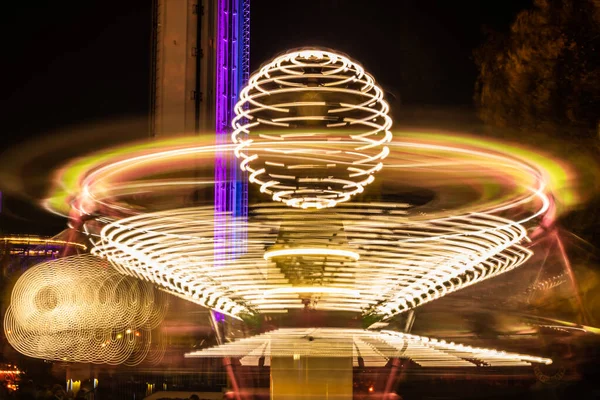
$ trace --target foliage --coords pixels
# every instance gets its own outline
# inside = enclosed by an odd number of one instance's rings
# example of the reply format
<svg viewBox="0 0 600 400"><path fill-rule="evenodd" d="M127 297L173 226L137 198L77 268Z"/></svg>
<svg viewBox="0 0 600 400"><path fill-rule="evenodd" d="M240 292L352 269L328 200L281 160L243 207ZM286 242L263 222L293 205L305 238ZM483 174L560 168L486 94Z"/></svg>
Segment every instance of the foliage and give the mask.
<svg viewBox="0 0 600 400"><path fill-rule="evenodd" d="M556 129L559 125L577 128L570 131L591 133L597 131L600 117L600 0L534 0L534 9L520 12L513 23L509 33L504 35L489 31L487 40L475 53L475 61L479 70L474 97L481 118L487 123L497 126L527 130Z"/></svg>

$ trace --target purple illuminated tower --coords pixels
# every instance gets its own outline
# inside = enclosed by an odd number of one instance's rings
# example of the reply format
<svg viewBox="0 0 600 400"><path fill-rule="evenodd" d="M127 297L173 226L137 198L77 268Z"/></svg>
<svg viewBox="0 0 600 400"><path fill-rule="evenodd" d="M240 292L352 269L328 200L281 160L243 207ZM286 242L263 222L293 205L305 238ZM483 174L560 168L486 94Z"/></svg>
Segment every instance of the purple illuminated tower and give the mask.
<svg viewBox="0 0 600 400"><path fill-rule="evenodd" d="M232 131L231 122L234 116L234 107L239 97L240 90L247 82L249 75L250 20L250 0L217 0L216 74L216 118L215 123L217 144L231 144L230 136ZM220 246L234 246L243 253L246 239L244 234L238 229L224 231L221 227L226 219L233 218L236 223L244 224L248 214L248 180L247 173L240 170L235 158L230 151L216 154L215 163L215 238L216 246L215 255L218 259L221 255Z"/></svg>
<svg viewBox="0 0 600 400"><path fill-rule="evenodd" d="M216 143L229 145L233 110L241 89L248 79L249 71L250 24L250 0L154 0L152 91L151 117L151 137L162 137L197 133L216 132ZM237 245L243 251L245 239L243 234L222 231L219 227L225 218L233 218L243 224L247 214L247 177L238 167L234 157L222 151L215 156L215 190L214 195L215 213L216 257L220 256L219 245Z"/></svg>
<svg viewBox="0 0 600 400"><path fill-rule="evenodd" d="M230 144L231 122L241 88L247 83L249 73L250 23L250 0L153 0L152 91L150 137L164 137L215 132L217 144ZM224 225L232 227L232 221L244 225L248 214L248 182L247 173L241 171L230 150L215 153L215 180L214 200L215 220L215 256L217 260L223 257L223 247L236 247L240 253L244 253L246 237L244 229L223 229Z"/></svg>

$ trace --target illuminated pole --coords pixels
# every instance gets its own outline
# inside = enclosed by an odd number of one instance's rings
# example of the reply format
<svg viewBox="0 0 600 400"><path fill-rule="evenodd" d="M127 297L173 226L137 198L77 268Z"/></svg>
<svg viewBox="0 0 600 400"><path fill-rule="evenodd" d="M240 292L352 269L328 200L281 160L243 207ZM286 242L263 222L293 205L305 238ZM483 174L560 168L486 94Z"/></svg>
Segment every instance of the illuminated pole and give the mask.
<svg viewBox="0 0 600 400"><path fill-rule="evenodd" d="M217 0L216 64L215 89L215 131L217 144L229 143L231 130L231 121L234 116L234 107L238 99L241 88L246 84L249 74L250 16L250 0ZM240 252L244 250L244 244L246 240L246 230L227 222L233 220L243 224L248 216L248 180L247 173L239 169L236 159L226 152L216 152L215 157L214 232L214 252L216 262L225 261L227 248L236 247ZM238 386L230 362L225 362L229 380L236 394L236 400L240 399ZM223 322L224 316L211 311L211 315L217 335L220 338L218 321ZM234 225L233 229L225 228Z"/></svg>
<svg viewBox="0 0 600 400"><path fill-rule="evenodd" d="M249 74L250 14L250 0L217 0L216 85L216 143L221 144L230 144L231 122L234 116L234 107L238 99L241 88L246 84ZM233 217L242 224L248 213L248 180L247 173L240 170L236 160L227 153L220 152L215 155L215 253L216 259L223 258L222 249L227 246L236 246L243 252L245 238L244 229L223 229L228 218Z"/></svg>

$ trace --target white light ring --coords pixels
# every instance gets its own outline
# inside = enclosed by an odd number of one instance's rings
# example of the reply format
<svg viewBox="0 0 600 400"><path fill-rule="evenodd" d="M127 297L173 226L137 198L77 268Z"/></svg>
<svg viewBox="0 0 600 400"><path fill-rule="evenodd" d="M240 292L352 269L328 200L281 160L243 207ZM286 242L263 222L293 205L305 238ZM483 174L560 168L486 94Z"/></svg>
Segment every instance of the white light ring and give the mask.
<svg viewBox="0 0 600 400"><path fill-rule="evenodd" d="M306 256L328 256L348 258L357 261L361 258L358 252L347 250L330 248L310 247L305 248L294 248L267 250L264 254L264 259L267 260L280 257L291 257L295 256L299 257Z"/></svg>

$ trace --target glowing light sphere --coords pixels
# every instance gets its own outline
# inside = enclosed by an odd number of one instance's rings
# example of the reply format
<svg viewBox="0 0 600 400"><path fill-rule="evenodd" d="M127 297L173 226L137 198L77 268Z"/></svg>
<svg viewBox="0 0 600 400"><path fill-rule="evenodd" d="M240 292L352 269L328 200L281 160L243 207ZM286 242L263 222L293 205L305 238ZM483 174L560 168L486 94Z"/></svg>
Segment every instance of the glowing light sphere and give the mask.
<svg viewBox="0 0 600 400"><path fill-rule="evenodd" d="M240 99L235 108L236 117L232 121L233 128L232 139L237 146L235 152L240 161L240 168L249 172L249 181L260 186L260 191L271 195L274 200L283 202L289 206L303 208L319 208L332 207L363 191L365 186L373 182L375 173L383 167L382 160L390 153L386 144L393 138L390 130L392 123L382 89L376 85L375 80L357 63L344 56L330 51L308 49L286 53L272 60L251 77L246 87L240 92Z"/></svg>
<svg viewBox="0 0 600 400"><path fill-rule="evenodd" d="M5 315L4 330L9 343L19 352L31 357L62 361L136 365L149 358L159 359L164 351L159 337L152 331L162 320L166 311L166 299L148 283L120 275L104 261L92 256L86 255L65 258L42 263L27 270L17 281L11 295L11 302Z"/></svg>

